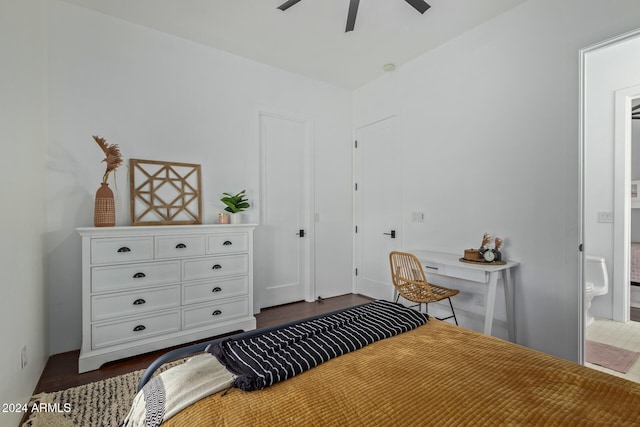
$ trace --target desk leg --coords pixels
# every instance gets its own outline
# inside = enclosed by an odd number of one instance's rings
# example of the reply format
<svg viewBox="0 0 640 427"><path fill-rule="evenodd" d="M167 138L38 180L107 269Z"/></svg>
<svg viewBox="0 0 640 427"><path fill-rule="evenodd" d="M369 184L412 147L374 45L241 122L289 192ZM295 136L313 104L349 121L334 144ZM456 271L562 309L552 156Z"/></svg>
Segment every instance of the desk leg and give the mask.
<svg viewBox="0 0 640 427"><path fill-rule="evenodd" d="M513 283L511 276L511 269L504 269L503 272L503 281L505 296L506 311L508 332L508 337L511 342L516 342L515 329L514 295Z"/></svg>
<svg viewBox="0 0 640 427"><path fill-rule="evenodd" d="M492 326L494 313L496 292L498 276L498 272L492 272L489 277L488 292L485 311L485 317L484 334L491 335Z"/></svg>

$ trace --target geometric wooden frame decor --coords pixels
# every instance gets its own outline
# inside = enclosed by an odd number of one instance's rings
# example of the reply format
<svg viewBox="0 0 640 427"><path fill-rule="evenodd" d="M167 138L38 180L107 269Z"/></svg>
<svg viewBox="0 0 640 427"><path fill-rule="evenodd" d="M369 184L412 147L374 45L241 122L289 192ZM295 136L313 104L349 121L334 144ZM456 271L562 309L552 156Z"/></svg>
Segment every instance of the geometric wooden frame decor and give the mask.
<svg viewBox="0 0 640 427"><path fill-rule="evenodd" d="M200 165L183 163L130 159L130 208L132 225L175 225L202 224L201 175Z"/></svg>

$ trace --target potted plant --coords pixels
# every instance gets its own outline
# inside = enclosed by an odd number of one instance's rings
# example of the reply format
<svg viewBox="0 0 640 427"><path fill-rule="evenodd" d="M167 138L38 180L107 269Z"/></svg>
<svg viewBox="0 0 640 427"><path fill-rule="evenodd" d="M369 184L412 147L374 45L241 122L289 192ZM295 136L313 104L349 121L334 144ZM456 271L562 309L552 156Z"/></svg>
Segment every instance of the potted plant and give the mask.
<svg viewBox="0 0 640 427"><path fill-rule="evenodd" d="M236 224L241 223L241 213L250 206L246 197L245 192L247 190L242 190L242 191L234 195L227 193L223 193L223 197L220 199L226 206L224 210L230 213L231 221L232 224Z"/></svg>

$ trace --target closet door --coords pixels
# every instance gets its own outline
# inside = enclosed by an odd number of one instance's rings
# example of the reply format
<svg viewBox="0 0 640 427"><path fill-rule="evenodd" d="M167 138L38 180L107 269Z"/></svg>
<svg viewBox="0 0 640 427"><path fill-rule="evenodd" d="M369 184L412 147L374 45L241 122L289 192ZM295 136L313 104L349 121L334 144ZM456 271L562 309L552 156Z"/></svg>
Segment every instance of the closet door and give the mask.
<svg viewBox="0 0 640 427"><path fill-rule="evenodd" d="M261 190L260 223L255 232L255 275L254 279L255 299L257 309L313 298L311 294L310 265L312 259L311 252L313 233L310 217L311 207L311 167L309 159L310 145L309 120L284 114L259 112L259 128Z"/></svg>
<svg viewBox="0 0 640 427"><path fill-rule="evenodd" d="M389 252L401 248L400 240L402 236L401 223L402 186L401 169L401 154L399 120L396 115L356 129L357 145L355 149L355 215L357 231L355 242L356 292L371 297L390 300L393 294L389 263Z"/></svg>

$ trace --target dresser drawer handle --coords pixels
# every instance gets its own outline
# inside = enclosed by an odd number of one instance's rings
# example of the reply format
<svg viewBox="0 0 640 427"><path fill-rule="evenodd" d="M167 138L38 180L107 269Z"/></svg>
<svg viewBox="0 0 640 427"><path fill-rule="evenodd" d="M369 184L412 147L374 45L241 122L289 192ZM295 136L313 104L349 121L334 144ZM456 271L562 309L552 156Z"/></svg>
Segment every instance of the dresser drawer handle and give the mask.
<svg viewBox="0 0 640 427"><path fill-rule="evenodd" d="M147 328L143 325L139 325L137 326L132 330L135 332L142 331L146 329Z"/></svg>
<svg viewBox="0 0 640 427"><path fill-rule="evenodd" d="M125 246L126 247L121 247L116 251L119 253L126 253L131 251L131 249Z"/></svg>
<svg viewBox="0 0 640 427"><path fill-rule="evenodd" d="M175 248L178 249L183 249L187 247L186 244L182 243L178 243L180 244L177 244Z"/></svg>
<svg viewBox="0 0 640 427"><path fill-rule="evenodd" d="M218 287L216 287L212 289L212 292L216 293L217 292L221 292L222 290L222 288Z"/></svg>
<svg viewBox="0 0 640 427"><path fill-rule="evenodd" d="M227 240L228 241L226 241L222 244L225 246L231 246L232 244L232 242Z"/></svg>
<svg viewBox="0 0 640 427"><path fill-rule="evenodd" d="M220 310L215 310L212 314L213 316L217 316L222 314L222 311Z"/></svg>
<svg viewBox="0 0 640 427"><path fill-rule="evenodd" d="M141 305L146 303L147 302L143 299L138 299L133 302L133 305Z"/></svg>
<svg viewBox="0 0 640 427"><path fill-rule="evenodd" d="M143 278L147 276L144 273L140 272L133 274L133 278Z"/></svg>
<svg viewBox="0 0 640 427"><path fill-rule="evenodd" d="M212 269L217 270L222 268L222 266L218 264L217 264L213 266Z"/></svg>

